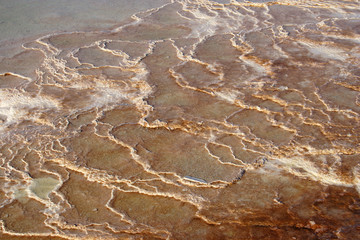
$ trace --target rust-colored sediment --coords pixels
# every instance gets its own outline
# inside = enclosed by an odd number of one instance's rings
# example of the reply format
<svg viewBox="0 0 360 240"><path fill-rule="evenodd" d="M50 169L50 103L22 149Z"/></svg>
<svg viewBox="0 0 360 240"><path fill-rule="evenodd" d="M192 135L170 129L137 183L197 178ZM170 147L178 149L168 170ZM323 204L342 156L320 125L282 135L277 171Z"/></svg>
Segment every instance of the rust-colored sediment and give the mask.
<svg viewBox="0 0 360 240"><path fill-rule="evenodd" d="M358 1L288 1L262 3L238 2L223 4L207 1L192 1L180 0L153 10L136 14L129 23L107 32L88 32L51 35L23 44L23 51L0 62L0 126L1 136L0 199L1 239L358 239L360 235L360 148L359 41L360 7Z"/></svg>

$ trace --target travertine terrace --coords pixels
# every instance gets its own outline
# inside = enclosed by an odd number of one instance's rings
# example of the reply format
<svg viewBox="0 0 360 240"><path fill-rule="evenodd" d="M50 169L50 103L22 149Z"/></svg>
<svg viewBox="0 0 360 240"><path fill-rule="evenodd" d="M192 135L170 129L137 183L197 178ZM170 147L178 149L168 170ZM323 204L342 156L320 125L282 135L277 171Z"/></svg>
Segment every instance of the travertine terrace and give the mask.
<svg viewBox="0 0 360 240"><path fill-rule="evenodd" d="M51 34L23 43L21 52L0 58L0 207L1 239L268 239L360 239L360 122L360 1L327 0L323 1L238 1L174 0L161 7L138 13L112 29Z"/></svg>

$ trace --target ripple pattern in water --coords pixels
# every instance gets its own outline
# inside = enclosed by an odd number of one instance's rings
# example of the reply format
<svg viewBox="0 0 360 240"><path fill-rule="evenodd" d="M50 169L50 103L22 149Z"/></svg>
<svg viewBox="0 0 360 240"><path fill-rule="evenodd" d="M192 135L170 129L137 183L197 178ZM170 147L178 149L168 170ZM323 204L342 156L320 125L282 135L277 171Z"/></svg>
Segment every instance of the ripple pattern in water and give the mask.
<svg viewBox="0 0 360 240"><path fill-rule="evenodd" d="M110 31L93 31L48 35L24 44L21 52L0 61L0 178L1 239L357 239L360 234L360 154L360 70L360 5L358 1L242 1L199 1L177 0L158 8L136 14L122 25Z"/></svg>

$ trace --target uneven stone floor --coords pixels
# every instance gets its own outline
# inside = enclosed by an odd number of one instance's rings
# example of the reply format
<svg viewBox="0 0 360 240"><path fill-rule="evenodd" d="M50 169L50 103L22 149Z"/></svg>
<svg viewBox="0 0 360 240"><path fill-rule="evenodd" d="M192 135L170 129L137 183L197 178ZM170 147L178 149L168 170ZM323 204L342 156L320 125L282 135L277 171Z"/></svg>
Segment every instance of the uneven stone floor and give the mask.
<svg viewBox="0 0 360 240"><path fill-rule="evenodd" d="M358 239L360 235L360 122L360 5L358 1L269 1L219 3L208 1L177 0L162 7L139 13L111 31L78 32L48 35L24 44L21 53L1 59L0 65L0 207L1 239L268 239Z"/></svg>

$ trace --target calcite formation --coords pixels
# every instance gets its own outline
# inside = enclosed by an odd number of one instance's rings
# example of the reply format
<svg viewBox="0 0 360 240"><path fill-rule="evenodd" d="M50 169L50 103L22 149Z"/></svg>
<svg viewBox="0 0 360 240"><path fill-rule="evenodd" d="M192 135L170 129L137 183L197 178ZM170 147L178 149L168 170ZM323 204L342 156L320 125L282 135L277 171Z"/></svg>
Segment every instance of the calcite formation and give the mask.
<svg viewBox="0 0 360 240"><path fill-rule="evenodd" d="M358 1L327 0L323 1L237 1L175 0L164 6L135 14L121 25L110 30L75 32L48 35L23 44L23 50L16 55L3 58L0 63L0 178L0 207L1 239L242 239L360 239L360 122L360 17L360 5Z"/></svg>

